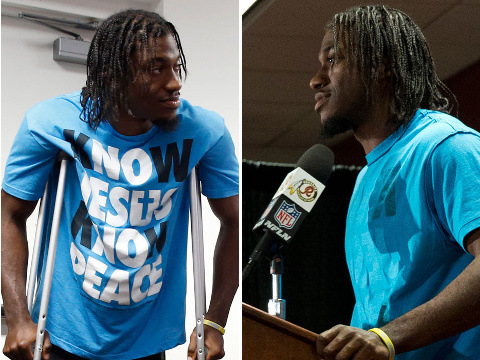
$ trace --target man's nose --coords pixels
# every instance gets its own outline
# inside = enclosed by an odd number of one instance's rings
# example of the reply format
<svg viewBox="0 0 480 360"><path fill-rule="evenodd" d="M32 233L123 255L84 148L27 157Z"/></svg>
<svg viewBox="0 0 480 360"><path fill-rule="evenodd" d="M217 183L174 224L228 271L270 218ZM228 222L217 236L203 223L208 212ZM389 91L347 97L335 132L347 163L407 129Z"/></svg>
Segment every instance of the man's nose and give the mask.
<svg viewBox="0 0 480 360"><path fill-rule="evenodd" d="M172 69L171 74L165 86L165 88L169 91L178 91L182 88L182 84L180 79L180 75L175 71L173 70Z"/></svg>
<svg viewBox="0 0 480 360"><path fill-rule="evenodd" d="M310 81L310 88L313 90L323 87L328 83L328 79L325 73L321 68Z"/></svg>

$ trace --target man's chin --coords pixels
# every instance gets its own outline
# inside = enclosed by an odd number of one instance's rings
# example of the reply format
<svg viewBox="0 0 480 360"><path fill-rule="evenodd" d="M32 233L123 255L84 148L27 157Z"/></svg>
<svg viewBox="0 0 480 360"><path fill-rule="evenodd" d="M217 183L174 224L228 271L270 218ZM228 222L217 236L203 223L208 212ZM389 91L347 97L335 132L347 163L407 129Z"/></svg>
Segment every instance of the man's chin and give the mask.
<svg viewBox="0 0 480 360"><path fill-rule="evenodd" d="M177 116L176 116L172 118L162 119L158 119L152 120L152 123L156 126L157 126L163 130L168 131L174 131L178 128L179 120Z"/></svg>
<svg viewBox="0 0 480 360"><path fill-rule="evenodd" d="M329 139L339 134L341 134L353 129L354 127L352 123L347 119L340 117L324 117L325 120L322 120L322 125L320 129L320 139Z"/></svg>

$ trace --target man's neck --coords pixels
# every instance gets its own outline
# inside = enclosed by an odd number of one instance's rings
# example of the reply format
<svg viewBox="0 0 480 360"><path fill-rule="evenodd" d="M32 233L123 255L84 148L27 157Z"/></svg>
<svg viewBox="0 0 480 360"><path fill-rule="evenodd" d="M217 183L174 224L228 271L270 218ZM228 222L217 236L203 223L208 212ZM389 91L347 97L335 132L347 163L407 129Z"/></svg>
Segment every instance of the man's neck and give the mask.
<svg viewBox="0 0 480 360"><path fill-rule="evenodd" d="M126 136L133 136L140 135L147 132L151 129L153 125L151 121L134 117L126 112L120 111L119 117L117 122L111 122L112 127L119 133Z"/></svg>
<svg viewBox="0 0 480 360"><path fill-rule="evenodd" d="M390 103L389 99L385 98L375 106L362 124L361 123L354 132L355 137L360 143L364 149L366 156L376 147L392 134L396 129L395 125L390 120L390 114L389 107Z"/></svg>

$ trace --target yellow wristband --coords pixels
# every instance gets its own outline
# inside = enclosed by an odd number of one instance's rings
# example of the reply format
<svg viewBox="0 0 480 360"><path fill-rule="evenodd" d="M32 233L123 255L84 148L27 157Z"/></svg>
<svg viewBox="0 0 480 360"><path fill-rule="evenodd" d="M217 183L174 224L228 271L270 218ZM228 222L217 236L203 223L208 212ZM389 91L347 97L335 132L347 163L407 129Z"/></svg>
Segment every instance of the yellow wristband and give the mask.
<svg viewBox="0 0 480 360"><path fill-rule="evenodd" d="M203 321L204 324L209 326L217 330L223 335L225 334L225 329L223 327L216 323L212 321L205 319Z"/></svg>
<svg viewBox="0 0 480 360"><path fill-rule="evenodd" d="M378 328L373 328L369 330L377 334L381 339L387 347L389 352L389 360L393 360L395 357L395 350L394 346L392 342L386 333L382 330Z"/></svg>

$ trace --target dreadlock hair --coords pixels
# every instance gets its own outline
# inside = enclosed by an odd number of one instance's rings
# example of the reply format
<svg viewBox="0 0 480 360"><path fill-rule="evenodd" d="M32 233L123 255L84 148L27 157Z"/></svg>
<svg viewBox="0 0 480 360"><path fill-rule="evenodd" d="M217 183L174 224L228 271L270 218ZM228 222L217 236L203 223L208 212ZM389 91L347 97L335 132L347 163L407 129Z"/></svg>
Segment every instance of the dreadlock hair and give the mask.
<svg viewBox="0 0 480 360"><path fill-rule="evenodd" d="M92 129L96 129L102 121L114 121L118 118L121 104L128 109L128 104L126 100L126 88L128 84L134 81L141 75L147 87L147 80L140 66L147 58L149 54L155 54L159 38L169 35L173 36L180 54L180 80L186 72L186 62L179 36L173 24L167 21L157 14L149 11L129 9L112 15L103 22L94 35L89 51L87 61L87 75L86 86L82 88L81 97L82 112L80 118L89 124ZM138 53L138 64L133 64L132 60L134 52ZM153 63L147 63L147 71L151 70Z"/></svg>
<svg viewBox="0 0 480 360"><path fill-rule="evenodd" d="M337 58L340 40L345 48L347 62L353 61L353 65L357 68L365 85L367 100L370 104L374 104L378 99L380 94L379 88L382 69L390 72L390 86L392 97L390 105L391 120L397 128L411 119L418 108L423 108L445 112L450 114L454 108L457 116L458 108L458 103L455 96L437 76L427 41L419 28L410 17L401 11L382 5L354 7L335 15L325 29L333 31L335 53Z"/></svg>

